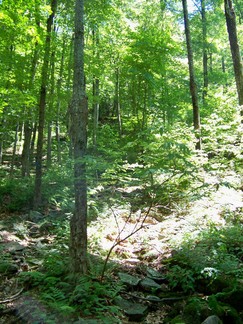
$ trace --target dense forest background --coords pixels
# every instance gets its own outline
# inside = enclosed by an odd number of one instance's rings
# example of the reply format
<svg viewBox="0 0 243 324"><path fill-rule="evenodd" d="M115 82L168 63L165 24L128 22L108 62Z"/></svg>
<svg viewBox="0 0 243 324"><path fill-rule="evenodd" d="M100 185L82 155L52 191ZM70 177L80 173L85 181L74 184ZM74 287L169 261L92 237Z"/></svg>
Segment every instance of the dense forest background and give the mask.
<svg viewBox="0 0 243 324"><path fill-rule="evenodd" d="M0 299L0 314L5 322L13 316L26 323L36 323L26 309L26 304L35 304L37 316L47 323L125 323L127 319L149 323L200 323L212 314L216 323L242 323L243 272L242 263L242 152L243 69L241 60L243 36L243 3L239 0L197 0L193 1L135 0L70 0L22 1L2 0L0 4L0 182L1 242L0 271L3 294ZM11 302L16 315L11 314L5 305ZM13 251L5 246L15 241ZM141 280L148 280L147 284L141 285ZM16 242L24 248L16 248Z"/></svg>

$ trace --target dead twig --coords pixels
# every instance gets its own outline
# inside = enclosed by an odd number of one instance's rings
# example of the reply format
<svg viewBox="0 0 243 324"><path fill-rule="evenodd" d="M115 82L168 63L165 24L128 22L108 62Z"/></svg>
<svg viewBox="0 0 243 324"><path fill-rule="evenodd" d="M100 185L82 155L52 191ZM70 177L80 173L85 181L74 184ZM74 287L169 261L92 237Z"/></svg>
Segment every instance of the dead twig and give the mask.
<svg viewBox="0 0 243 324"><path fill-rule="evenodd" d="M111 254L115 247L123 242L135 234L142 229L146 227L144 224L153 206L153 204L152 202L148 209L143 218L139 227L137 227L142 217L142 214L140 215L139 220L134 226L131 232L125 236L126 237L121 238L121 235L125 228L128 220L131 217L132 213L130 213L128 218L125 223L122 229L120 230L118 226L118 232L117 237L114 242L109 251L106 257L102 271L100 279L101 281L104 279L104 275L106 270L107 264ZM113 213L117 223L116 215Z"/></svg>
<svg viewBox="0 0 243 324"><path fill-rule="evenodd" d="M0 304L8 303L13 301L20 297L21 293L23 292L24 288L21 288L20 291L19 291L14 295L6 299L2 300L0 300Z"/></svg>

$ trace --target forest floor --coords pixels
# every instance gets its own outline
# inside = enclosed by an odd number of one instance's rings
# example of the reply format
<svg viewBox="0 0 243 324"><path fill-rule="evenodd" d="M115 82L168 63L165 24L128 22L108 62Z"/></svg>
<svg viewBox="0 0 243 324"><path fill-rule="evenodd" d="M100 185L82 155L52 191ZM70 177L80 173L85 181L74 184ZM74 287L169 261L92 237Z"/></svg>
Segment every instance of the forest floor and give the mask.
<svg viewBox="0 0 243 324"><path fill-rule="evenodd" d="M96 258L105 259L110 250L109 266L104 270L104 262L99 263L99 268L91 258L92 275L100 276L103 269L105 273L112 274L113 280L121 280L127 284L126 292L129 302L133 299L144 300L148 294L162 298L166 296L178 297L179 286L184 283L182 279L175 282L174 289L168 283L168 279L160 282L160 294L156 294L156 286L137 289L137 285L132 282L137 278L144 279L148 270L153 271L156 275L161 274L161 278L168 273L168 261L188 242L196 241L201 234L213 228L220 231L228 225L236 223L242 230L243 219L242 215L243 201L240 179L235 173L229 172L221 177L217 175L205 176L204 182L210 186L210 193L197 198L193 201L188 201L183 204L175 202L168 207L157 205L146 206L141 210L132 204L140 193L139 187L117 188L115 192L119 193L122 203L115 202L111 205L104 206L103 211L91 220L88 227L89 243L89 251ZM49 272L57 273L50 268L58 266L48 259L48 253L56 253L60 250L68 251L68 237L64 236L68 226L70 213L64 213L60 210L50 209L45 216L37 212L16 215L5 213L0 214L0 250L2 254L1 258L0 273L0 323L16 323L17 317L20 323L36 323L31 315L33 303L41 312L45 312L45 306L39 299L34 287L23 286L19 277L20 273L27 272L42 271L44 259L50 264ZM169 323L166 319L168 314L175 305L170 303L165 304L151 308L143 323ZM128 316L122 316L119 323L127 323L128 319L133 320ZM50 321L44 321L39 323L63 323L63 319ZM85 323L80 320L75 322L69 319L65 323ZM24 299L28 301L28 306L20 305ZM97 320L89 320L87 323L102 323ZM24 320L18 312L28 314ZM124 278L124 273L132 276L128 278ZM185 278L185 284L190 285L189 280ZM120 278L116 273L120 273Z"/></svg>

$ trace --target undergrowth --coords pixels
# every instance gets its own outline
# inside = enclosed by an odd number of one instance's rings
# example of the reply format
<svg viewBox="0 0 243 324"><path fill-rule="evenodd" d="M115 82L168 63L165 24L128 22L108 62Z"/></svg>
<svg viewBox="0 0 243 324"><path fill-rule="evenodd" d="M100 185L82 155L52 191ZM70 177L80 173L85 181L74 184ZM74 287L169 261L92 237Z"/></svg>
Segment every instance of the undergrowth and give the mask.
<svg viewBox="0 0 243 324"><path fill-rule="evenodd" d="M66 318L88 317L91 316L105 321L103 323L116 323L116 318L120 313L119 309L113 302L122 287L111 278L100 282L96 276L88 275L80 277L77 281L77 277L70 275L67 265L68 258L57 258L54 254L54 259L51 254L44 262L42 267L39 271L21 272L19 275L20 282L25 286L28 291L34 290L45 305L54 311Z"/></svg>
<svg viewBox="0 0 243 324"><path fill-rule="evenodd" d="M215 293L222 288L224 288L224 283L228 281L233 283L238 279L240 280L243 276L243 252L242 248L243 244L243 230L242 226L227 226L224 228L219 229L216 227L212 226L209 230L201 232L196 239L186 239L179 249L174 251L173 257L169 261L170 264L168 268L168 280L172 289L180 289L186 293L198 291L210 293ZM201 282L205 285L202 287Z"/></svg>

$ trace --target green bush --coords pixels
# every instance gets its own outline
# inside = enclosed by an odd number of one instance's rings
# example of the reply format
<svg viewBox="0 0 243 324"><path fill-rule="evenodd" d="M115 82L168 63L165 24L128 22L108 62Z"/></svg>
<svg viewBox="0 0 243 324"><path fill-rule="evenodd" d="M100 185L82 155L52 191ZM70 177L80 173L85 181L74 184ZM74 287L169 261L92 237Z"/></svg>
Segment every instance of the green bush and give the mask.
<svg viewBox="0 0 243 324"><path fill-rule="evenodd" d="M202 232L196 239L187 239L176 252L171 260L168 269L168 276L167 276L170 286L173 288L181 289L186 292L199 290L203 287L207 287L207 291L216 292L226 287L225 285L233 286L236 279L241 279L243 275L242 259L243 229L241 226L229 226L219 230L214 227L207 231Z"/></svg>
<svg viewBox="0 0 243 324"><path fill-rule="evenodd" d="M119 310L116 306L112 305L112 302L116 296L120 289L119 285L114 286L110 283L100 282L86 276L81 279L70 297L70 301L72 305L76 305L80 309L84 315L90 315L92 314L98 316L102 313L110 312L109 313L117 314Z"/></svg>
<svg viewBox="0 0 243 324"><path fill-rule="evenodd" d="M11 212L24 210L30 208L32 203L33 198L34 186L33 180L29 178L20 178L16 179L3 179L0 183L0 209Z"/></svg>

